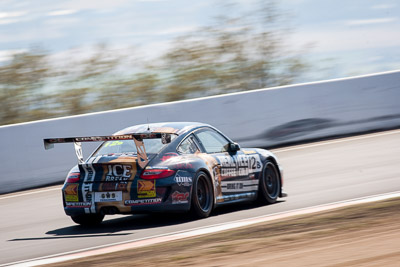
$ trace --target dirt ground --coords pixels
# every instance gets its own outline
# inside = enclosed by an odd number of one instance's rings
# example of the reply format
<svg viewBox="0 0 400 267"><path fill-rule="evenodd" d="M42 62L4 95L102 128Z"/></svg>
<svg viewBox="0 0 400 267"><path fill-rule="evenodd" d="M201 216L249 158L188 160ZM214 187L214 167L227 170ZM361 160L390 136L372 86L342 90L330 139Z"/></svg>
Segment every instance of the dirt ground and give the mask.
<svg viewBox="0 0 400 267"><path fill-rule="evenodd" d="M302 266L328 266L332 267L347 266L400 266L400 199L393 199L387 201L365 204L318 214L296 217L275 222L271 222L202 237L173 242L81 259L52 265L53 266L72 266L76 264L83 266L189 266Z"/></svg>

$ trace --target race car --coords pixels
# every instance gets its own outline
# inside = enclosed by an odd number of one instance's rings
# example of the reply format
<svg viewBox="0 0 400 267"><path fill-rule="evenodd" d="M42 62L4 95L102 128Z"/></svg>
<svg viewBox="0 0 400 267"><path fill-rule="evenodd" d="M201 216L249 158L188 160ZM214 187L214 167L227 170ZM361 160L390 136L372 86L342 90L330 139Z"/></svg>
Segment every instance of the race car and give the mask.
<svg viewBox="0 0 400 267"><path fill-rule="evenodd" d="M197 218L204 218L209 216L213 209L221 205L243 201L258 200L266 204L275 203L279 197L287 196L282 190L283 178L282 169L277 159L270 151L256 148L242 148L217 129L207 124L192 122L170 122L145 124L128 127L109 136L94 136L44 139L45 148L50 149L57 143L73 142L79 163L69 171L62 189L64 211L75 223L83 225L95 225L102 222L105 215L118 214L129 214L153 212L189 212ZM103 142L85 161L82 156L81 142Z"/></svg>

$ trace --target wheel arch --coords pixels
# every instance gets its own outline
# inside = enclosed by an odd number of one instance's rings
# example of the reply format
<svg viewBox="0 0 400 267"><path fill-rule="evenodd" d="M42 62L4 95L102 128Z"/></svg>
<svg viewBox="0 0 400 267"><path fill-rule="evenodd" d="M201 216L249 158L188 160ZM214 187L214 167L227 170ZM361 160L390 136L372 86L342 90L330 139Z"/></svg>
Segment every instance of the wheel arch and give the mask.
<svg viewBox="0 0 400 267"><path fill-rule="evenodd" d="M210 172L211 171L206 168L202 167L198 169L195 176L201 171L202 171L207 174L209 181L211 182L212 188L213 200L213 204L215 207L216 201L216 196L215 183L213 177ZM193 190L193 186L192 189ZM192 192L193 195L193 191Z"/></svg>
<svg viewBox="0 0 400 267"><path fill-rule="evenodd" d="M279 196L280 197L282 197L283 178L282 173L280 166L277 161L275 157L271 156L268 156L266 159L266 161L270 161L275 165L278 172L279 177L280 181Z"/></svg>

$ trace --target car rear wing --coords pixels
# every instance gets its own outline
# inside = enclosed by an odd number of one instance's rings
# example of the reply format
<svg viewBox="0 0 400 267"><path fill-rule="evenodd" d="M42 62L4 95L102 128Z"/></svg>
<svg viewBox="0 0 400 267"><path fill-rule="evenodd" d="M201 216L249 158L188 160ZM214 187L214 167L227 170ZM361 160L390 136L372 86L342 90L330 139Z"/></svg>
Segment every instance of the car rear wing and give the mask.
<svg viewBox="0 0 400 267"><path fill-rule="evenodd" d="M171 142L171 133L152 132L150 133L145 133L129 134L121 135L99 136L77 137L55 138L49 138L43 139L45 149L48 150L54 148L54 144L59 143L74 143L75 152L77 157L80 164L84 163L81 142L99 142L119 140L133 140L136 146L138 158L138 163L140 167L144 168L148 162L148 158L143 141L143 139L156 139L161 138L162 143L166 144Z"/></svg>

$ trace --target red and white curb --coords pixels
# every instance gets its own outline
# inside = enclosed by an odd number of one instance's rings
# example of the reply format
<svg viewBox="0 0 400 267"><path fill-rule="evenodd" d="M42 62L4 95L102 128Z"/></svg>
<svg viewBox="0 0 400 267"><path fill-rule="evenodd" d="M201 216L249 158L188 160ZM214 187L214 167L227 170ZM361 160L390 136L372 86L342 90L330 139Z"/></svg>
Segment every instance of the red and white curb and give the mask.
<svg viewBox="0 0 400 267"><path fill-rule="evenodd" d="M152 245L170 241L199 236L228 230L251 225L259 223L272 221L299 215L304 215L346 207L364 203L374 202L393 198L400 197L400 191L389 193L354 199L316 206L268 215L255 217L236 221L188 230L176 232L139 239L132 240L99 246L42 257L28 260L5 264L0 266L35 266L55 263L87 257L99 255Z"/></svg>

